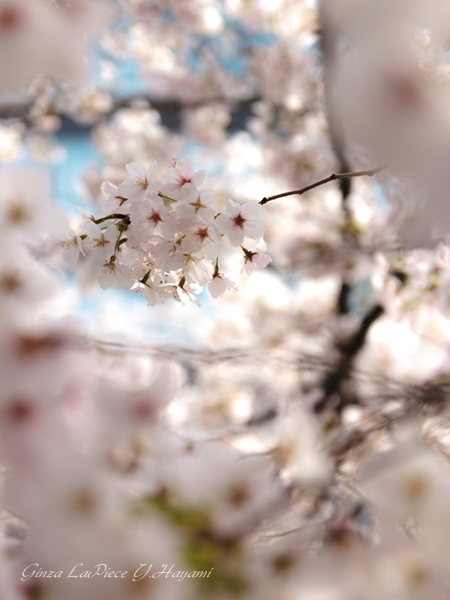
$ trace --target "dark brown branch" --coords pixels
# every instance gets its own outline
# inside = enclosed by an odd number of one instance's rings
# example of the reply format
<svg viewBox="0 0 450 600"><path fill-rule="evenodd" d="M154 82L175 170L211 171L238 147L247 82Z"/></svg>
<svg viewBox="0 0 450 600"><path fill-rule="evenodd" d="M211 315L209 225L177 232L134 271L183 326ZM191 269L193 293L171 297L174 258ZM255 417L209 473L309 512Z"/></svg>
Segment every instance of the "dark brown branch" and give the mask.
<svg viewBox="0 0 450 600"><path fill-rule="evenodd" d="M336 63L340 54L339 49L339 41L340 35L333 18L329 13L329 9L335 0L318 0L318 13L320 28L318 33L323 67L322 73L324 90L325 112L327 119L331 144L338 160L340 173L346 173L351 171L347 158L345 148L346 142L342 116L335 98L335 83ZM341 191L344 211L347 212L347 200L351 191L351 180L347 178L340 180L339 186Z"/></svg>
<svg viewBox="0 0 450 600"><path fill-rule="evenodd" d="M328 177L298 190L291 191L264 198L259 203L263 205L273 200L292 195L301 195L313 189L325 184L333 181L347 179L356 177L367 176L371 177L378 173L387 167L383 165L370 170L359 171L347 173L334 173Z"/></svg>
<svg viewBox="0 0 450 600"><path fill-rule="evenodd" d="M358 330L346 344L342 344L339 348L341 352L341 357L334 371L327 375L323 384L324 394L320 402L316 405L314 409L316 413L320 413L327 405L331 397L335 394L339 392L342 381L347 377L353 361L365 344L368 331L375 321L379 319L385 311L381 305L375 305L366 315L362 321Z"/></svg>
<svg viewBox="0 0 450 600"><path fill-rule="evenodd" d="M93 219L93 222L97 224L101 224L107 220L116 219L120 219L123 221L128 225L131 223L129 215L118 213L114 213L98 219Z"/></svg>
<svg viewBox="0 0 450 600"><path fill-rule="evenodd" d="M342 315L347 314L349 309L348 305L350 296L352 289L350 285L345 281L343 281L341 287L338 298L337 303L337 314Z"/></svg>

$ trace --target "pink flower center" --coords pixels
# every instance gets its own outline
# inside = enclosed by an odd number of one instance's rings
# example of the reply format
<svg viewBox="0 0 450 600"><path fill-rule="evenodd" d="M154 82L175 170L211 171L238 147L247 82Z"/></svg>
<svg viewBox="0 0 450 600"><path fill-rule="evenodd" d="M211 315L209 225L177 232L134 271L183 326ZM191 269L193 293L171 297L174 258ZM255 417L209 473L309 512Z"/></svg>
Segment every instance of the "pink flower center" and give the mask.
<svg viewBox="0 0 450 600"><path fill-rule="evenodd" d="M425 104L425 99L420 81L414 75L408 74L389 74L385 77L385 81L392 100L396 103L397 107L406 110L413 110L423 108Z"/></svg>
<svg viewBox="0 0 450 600"><path fill-rule="evenodd" d="M105 239L103 232L101 235L101 238L93 238L94 243L94 247L96 248L105 246L105 245L110 243L109 241Z"/></svg>
<svg viewBox="0 0 450 600"><path fill-rule="evenodd" d="M17 423L23 423L32 420L35 414L35 410L32 404L26 400L20 399L16 399L11 402L7 409L7 416L13 421Z"/></svg>
<svg viewBox="0 0 450 600"><path fill-rule="evenodd" d="M246 219L239 213L237 216L233 217L233 221L235 225L241 229L243 229L243 227L246 221Z"/></svg>
<svg viewBox="0 0 450 600"><path fill-rule="evenodd" d="M140 401L133 407L132 411L135 417L144 420L153 420L156 416L156 412L154 407L151 403L144 401Z"/></svg>
<svg viewBox="0 0 450 600"><path fill-rule="evenodd" d="M154 223L156 225L160 222L164 221L163 220L159 213L155 211L153 211L148 215L147 220Z"/></svg>
<svg viewBox="0 0 450 600"><path fill-rule="evenodd" d="M195 209L196 214L201 208L205 207L205 205L203 205L201 201L200 196L199 196L196 201L195 203L191 203L191 204Z"/></svg>
<svg viewBox="0 0 450 600"><path fill-rule="evenodd" d="M0 11L0 30L7 31L13 31L17 29L21 24L23 20L23 15L22 11L11 3L5 7Z"/></svg>
<svg viewBox="0 0 450 600"><path fill-rule="evenodd" d="M246 263L249 262L253 262L253 257L257 255L258 253L256 252L248 251L245 256L244 258L244 262Z"/></svg>
<svg viewBox="0 0 450 600"><path fill-rule="evenodd" d="M205 228L199 228L195 234L195 238L196 237L202 241L203 241L207 238L209 238L208 228L207 227Z"/></svg>

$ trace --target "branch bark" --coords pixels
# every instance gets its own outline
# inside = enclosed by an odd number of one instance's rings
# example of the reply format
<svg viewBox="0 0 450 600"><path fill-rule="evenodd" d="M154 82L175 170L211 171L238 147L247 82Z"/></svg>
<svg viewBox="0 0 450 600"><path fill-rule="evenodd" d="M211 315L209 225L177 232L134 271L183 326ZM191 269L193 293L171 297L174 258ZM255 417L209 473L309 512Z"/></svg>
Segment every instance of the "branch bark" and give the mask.
<svg viewBox="0 0 450 600"><path fill-rule="evenodd" d="M338 180L350 179L356 177L367 176L371 177L385 169L385 164L374 169L344 173L334 173L326 178L300 189L278 194L269 197L265 197L260 201L260 205L264 205L271 201L281 198L293 195L301 195L313 189L330 182Z"/></svg>
<svg viewBox="0 0 450 600"><path fill-rule="evenodd" d="M323 386L324 394L322 399L315 405L314 409L316 413L321 413L327 406L331 397L340 391L341 383L348 375L354 359L364 346L366 341L367 335L370 328L384 313L384 308L380 305L375 305L366 315L361 322L359 329L346 344L340 346L341 357L336 367L325 379ZM338 409L342 409L344 405L341 399Z"/></svg>

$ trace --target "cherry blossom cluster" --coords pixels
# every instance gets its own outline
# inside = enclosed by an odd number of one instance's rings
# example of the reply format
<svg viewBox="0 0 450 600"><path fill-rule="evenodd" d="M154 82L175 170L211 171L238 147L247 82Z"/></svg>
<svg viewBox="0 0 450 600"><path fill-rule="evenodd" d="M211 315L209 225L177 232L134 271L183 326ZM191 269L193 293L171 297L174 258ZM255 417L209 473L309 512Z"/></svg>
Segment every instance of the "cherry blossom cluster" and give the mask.
<svg viewBox="0 0 450 600"><path fill-rule="evenodd" d="M0 47L9 58L7 62L3 63L0 70L0 91L13 92L23 91L38 74L44 73L50 77L71 81L81 81L86 73L86 66L82 56L85 46L84 39L86 35L91 37L109 21L113 13L105 2L88 2L84 0L57 1L33 0L0 0Z"/></svg>
<svg viewBox="0 0 450 600"><path fill-rule="evenodd" d="M98 219L91 217L81 225L82 234L74 236L65 243L65 256L72 265L76 264L80 254L86 254L92 271L98 274L99 283L104 290L117 282L143 294L151 307L172 298L185 303L196 300L194 294L200 293L205 284L212 297L217 298L227 290L235 292L238 286L221 267L224 242L242 251L241 273L248 275L256 268L265 268L272 260L265 252L266 246L262 238L264 227L260 219L261 204L248 202L242 206L229 199L223 212L215 212L215 193L211 190L198 190L205 178L205 171L194 171L188 159L174 160L162 173L161 182L156 179L157 163L153 162L147 169L138 163L128 163L127 168L130 178L118 186L108 182L103 183L102 190L106 199L102 208L106 215Z"/></svg>

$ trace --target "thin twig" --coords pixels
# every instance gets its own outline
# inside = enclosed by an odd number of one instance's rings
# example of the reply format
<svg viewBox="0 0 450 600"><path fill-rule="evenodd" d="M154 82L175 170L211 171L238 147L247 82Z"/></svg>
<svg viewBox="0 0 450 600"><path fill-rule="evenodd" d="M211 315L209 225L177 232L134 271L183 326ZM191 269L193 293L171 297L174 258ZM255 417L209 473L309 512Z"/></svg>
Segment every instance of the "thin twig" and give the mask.
<svg viewBox="0 0 450 600"><path fill-rule="evenodd" d="M373 169L347 173L334 173L328 177L298 190L291 191L264 198L259 203L263 205L273 200L292 195L301 195L308 191L325 184L333 181L363 176L367 176L371 177L378 173L387 167L383 165Z"/></svg>

